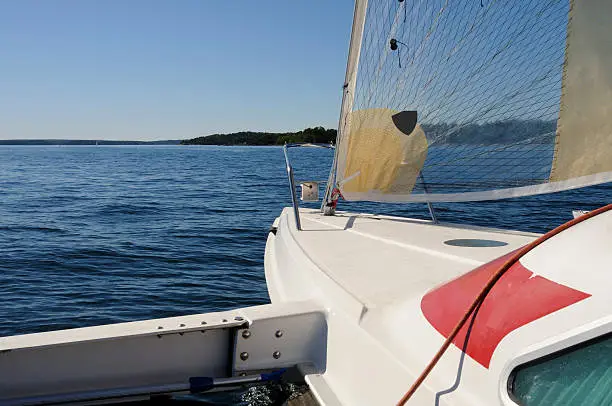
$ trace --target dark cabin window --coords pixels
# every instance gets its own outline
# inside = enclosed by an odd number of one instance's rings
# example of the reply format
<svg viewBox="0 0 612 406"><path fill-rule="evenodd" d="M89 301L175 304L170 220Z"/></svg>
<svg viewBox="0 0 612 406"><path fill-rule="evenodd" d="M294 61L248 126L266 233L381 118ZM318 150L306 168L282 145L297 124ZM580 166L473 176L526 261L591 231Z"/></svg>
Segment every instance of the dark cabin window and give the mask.
<svg viewBox="0 0 612 406"><path fill-rule="evenodd" d="M510 377L509 386L510 396L519 404L523 406L567 405L565 406L612 405L612 333L601 337L572 347L520 366L515 369Z"/></svg>

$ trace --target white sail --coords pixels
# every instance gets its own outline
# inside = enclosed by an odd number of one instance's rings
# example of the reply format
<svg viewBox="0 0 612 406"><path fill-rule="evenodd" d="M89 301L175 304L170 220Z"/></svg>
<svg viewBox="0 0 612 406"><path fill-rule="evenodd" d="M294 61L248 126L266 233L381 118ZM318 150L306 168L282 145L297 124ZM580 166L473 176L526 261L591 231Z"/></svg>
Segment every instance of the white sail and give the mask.
<svg viewBox="0 0 612 406"><path fill-rule="evenodd" d="M612 15L612 3L608 1L530 0L524 2L424 0L406 1L358 0L356 4L336 155L336 183L346 200L399 201L457 201L494 199L558 191L612 181L612 90L612 25L607 23Z"/></svg>

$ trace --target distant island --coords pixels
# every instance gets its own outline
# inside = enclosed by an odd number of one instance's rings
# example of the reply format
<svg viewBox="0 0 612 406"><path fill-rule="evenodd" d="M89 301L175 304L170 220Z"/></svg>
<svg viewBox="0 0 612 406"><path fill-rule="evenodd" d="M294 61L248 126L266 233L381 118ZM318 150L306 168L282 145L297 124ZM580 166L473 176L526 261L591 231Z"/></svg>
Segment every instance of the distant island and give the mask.
<svg viewBox="0 0 612 406"><path fill-rule="evenodd" d="M489 145L522 143L531 144L549 144L554 141L556 125L556 121L532 120L501 120L501 121L464 125L453 123L423 124L422 127L429 142L441 145ZM182 145L282 145L286 143L325 143L336 142L336 130L319 127L315 127L296 132L278 133L256 132L249 131L223 134L214 134L181 141Z"/></svg>
<svg viewBox="0 0 612 406"><path fill-rule="evenodd" d="M14 139L12 140L0 140L0 145L38 145L36 146L45 145L66 145L71 146L94 145L179 145L183 140L172 140L150 141L128 141L106 140L83 140L61 139Z"/></svg>
<svg viewBox="0 0 612 406"><path fill-rule="evenodd" d="M237 145L253 145L257 146L272 145L282 145L286 143L328 143L335 142L337 130L333 129L326 129L322 127L316 127L312 128L307 128L301 131L280 133L256 132L248 131L224 134L214 134L181 141L182 145L222 145L226 146Z"/></svg>
<svg viewBox="0 0 612 406"><path fill-rule="evenodd" d="M532 144L553 144L555 136L556 121L550 120L503 120L501 121L464 125L453 123L421 124L430 145L503 145L519 143ZM218 145L223 146L246 145L258 146L275 145L283 145L287 143L335 143L337 131L319 126L295 132L288 132L278 133L246 131L222 134L215 134L184 140L133 141L92 140L48 139L24 139L0 140L0 145L90 145Z"/></svg>

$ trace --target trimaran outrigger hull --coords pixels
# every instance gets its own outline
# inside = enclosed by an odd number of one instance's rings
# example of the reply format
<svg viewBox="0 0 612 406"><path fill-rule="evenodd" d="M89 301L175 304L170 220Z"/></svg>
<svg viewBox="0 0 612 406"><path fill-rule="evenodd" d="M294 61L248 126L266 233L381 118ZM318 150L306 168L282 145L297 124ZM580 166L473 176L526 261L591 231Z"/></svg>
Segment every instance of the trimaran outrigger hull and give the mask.
<svg viewBox="0 0 612 406"><path fill-rule="evenodd" d="M322 310L310 303L288 303L251 307L225 312L192 315L7 337L0 338L0 405L27 405L90 402L87 404L141 400L157 395L171 395L226 389L282 377L289 368L300 365L303 371L321 371L325 361L326 322Z"/></svg>

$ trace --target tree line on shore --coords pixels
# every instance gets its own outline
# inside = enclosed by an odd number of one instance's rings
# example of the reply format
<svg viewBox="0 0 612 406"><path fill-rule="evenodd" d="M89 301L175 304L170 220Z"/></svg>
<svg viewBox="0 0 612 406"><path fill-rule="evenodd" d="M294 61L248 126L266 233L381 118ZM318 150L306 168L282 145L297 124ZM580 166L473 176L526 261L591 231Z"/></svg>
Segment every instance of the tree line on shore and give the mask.
<svg viewBox="0 0 612 406"><path fill-rule="evenodd" d="M556 122L541 120L501 120L501 121L463 125L456 123L423 124L422 127L429 142L445 145L461 144L478 145L513 144L519 142L530 144L547 144L553 142L555 136ZM295 132L276 133L247 131L225 134L214 134L181 141L183 145L282 145L286 143L335 143L337 130L333 129L326 129L320 126Z"/></svg>
<svg viewBox="0 0 612 406"><path fill-rule="evenodd" d="M426 123L421 125L430 144L445 145L489 145L523 143L528 144L549 144L555 142L556 120L514 120L510 119L493 122L464 124L456 123ZM295 132L277 133L246 131L224 134L214 134L190 139L180 140L145 141L119 140L78 140L56 139L18 139L0 140L0 145L174 145L178 144L189 145L280 145L287 143L335 143L337 131L319 126Z"/></svg>
<svg viewBox="0 0 612 406"><path fill-rule="evenodd" d="M333 129L327 129L320 127L308 128L301 131L295 132L276 133L247 131L225 134L215 134L184 140L180 144L187 145L282 145L286 143L328 143L335 142L337 130Z"/></svg>

